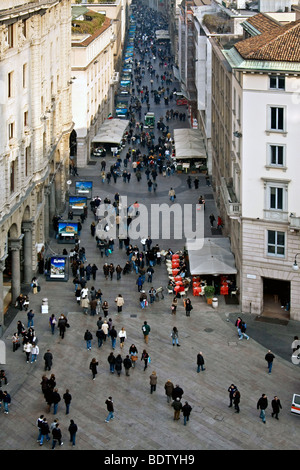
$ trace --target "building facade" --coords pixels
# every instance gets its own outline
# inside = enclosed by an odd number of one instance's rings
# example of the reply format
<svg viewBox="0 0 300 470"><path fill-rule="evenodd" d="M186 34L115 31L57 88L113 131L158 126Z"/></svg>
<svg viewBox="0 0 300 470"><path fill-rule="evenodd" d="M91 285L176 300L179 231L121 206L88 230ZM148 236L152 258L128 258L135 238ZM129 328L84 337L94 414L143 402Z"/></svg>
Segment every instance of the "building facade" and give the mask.
<svg viewBox="0 0 300 470"><path fill-rule="evenodd" d="M222 128L228 127L228 140L221 144L217 128L212 133L214 186L220 211L225 221L225 229L231 239L231 247L236 259L242 311L261 315L268 311L276 315L282 313L294 320L300 320L299 298L300 288L299 274L292 269L295 257L300 250L300 209L298 197L299 175L298 143L297 130L300 124L298 92L300 84L300 45L299 40L300 22L294 22L283 25L264 14L257 14L243 24L248 38L237 42L232 48L219 50L219 58L213 57L213 86L221 89L213 88L213 126L216 125L214 114L218 114ZM221 67L224 79L215 81Z"/></svg>
<svg viewBox="0 0 300 470"><path fill-rule="evenodd" d="M71 6L69 0L29 1L8 0L0 5L0 71L1 93L0 160L1 181L0 186L0 311L3 316L3 305L15 300L20 293L22 283L29 284L38 264L49 236L49 228L53 215L61 210L65 203L65 190L69 167L69 139L72 128L70 80L70 22Z"/></svg>

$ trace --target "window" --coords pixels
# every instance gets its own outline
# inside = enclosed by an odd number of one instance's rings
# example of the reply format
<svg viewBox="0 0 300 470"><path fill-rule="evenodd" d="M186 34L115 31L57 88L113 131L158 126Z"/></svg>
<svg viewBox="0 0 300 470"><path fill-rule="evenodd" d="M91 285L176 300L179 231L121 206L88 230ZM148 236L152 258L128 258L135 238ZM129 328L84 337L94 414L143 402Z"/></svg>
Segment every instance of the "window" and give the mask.
<svg viewBox="0 0 300 470"><path fill-rule="evenodd" d="M13 72L9 72L11 73L8 73L8 88L7 90L8 94L8 98L12 98L13 96Z"/></svg>
<svg viewBox="0 0 300 470"><path fill-rule="evenodd" d="M278 231L268 230L268 234L267 251L268 255L283 257L285 256L285 233L283 232Z"/></svg>
<svg viewBox="0 0 300 470"><path fill-rule="evenodd" d="M9 122L8 129L8 136L9 140L14 138L14 122L10 123Z"/></svg>
<svg viewBox="0 0 300 470"><path fill-rule="evenodd" d="M27 64L25 64L27 63L23 64L23 69L22 80L23 88L26 88L27 86Z"/></svg>
<svg viewBox="0 0 300 470"><path fill-rule="evenodd" d="M270 165L279 166L284 166L285 162L285 154L284 150L285 150L284 146L280 145L275 145L271 144L269 147L269 163Z"/></svg>
<svg viewBox="0 0 300 470"><path fill-rule="evenodd" d="M283 210L283 188L275 187L270 187L269 190L269 208L272 209L279 210Z"/></svg>
<svg viewBox="0 0 300 470"><path fill-rule="evenodd" d="M24 114L24 127L28 126L28 111L25 111Z"/></svg>
<svg viewBox="0 0 300 470"><path fill-rule="evenodd" d="M10 49L14 47L14 25L9 25L8 28L7 37L7 41Z"/></svg>
<svg viewBox="0 0 300 470"><path fill-rule="evenodd" d="M285 89L285 77L281 76L270 76L270 80L269 85L270 89L283 90Z"/></svg>
<svg viewBox="0 0 300 470"><path fill-rule="evenodd" d="M270 110L270 129L274 131L283 131L284 129L284 108L280 107L271 107Z"/></svg>
<svg viewBox="0 0 300 470"><path fill-rule="evenodd" d="M13 161L10 166L10 192L13 193L15 189L15 162Z"/></svg>

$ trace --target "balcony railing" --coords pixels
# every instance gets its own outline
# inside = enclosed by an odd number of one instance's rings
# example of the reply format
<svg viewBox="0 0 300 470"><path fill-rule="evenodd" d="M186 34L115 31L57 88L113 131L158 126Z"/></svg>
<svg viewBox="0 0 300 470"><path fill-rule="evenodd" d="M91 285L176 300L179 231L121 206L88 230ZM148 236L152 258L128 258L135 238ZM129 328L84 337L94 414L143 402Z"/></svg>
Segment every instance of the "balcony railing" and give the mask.
<svg viewBox="0 0 300 470"><path fill-rule="evenodd" d="M288 212L283 211L274 209L264 209L264 218L270 220L280 222L288 222Z"/></svg>
<svg viewBox="0 0 300 470"><path fill-rule="evenodd" d="M222 177L221 180L221 184L220 188L227 214L230 217L239 217L241 214L241 203L237 201L237 199L234 193L232 186L228 185L226 178Z"/></svg>
<svg viewBox="0 0 300 470"><path fill-rule="evenodd" d="M295 217L297 216L290 215L289 219L290 223L290 229L299 230L300 230L300 217Z"/></svg>

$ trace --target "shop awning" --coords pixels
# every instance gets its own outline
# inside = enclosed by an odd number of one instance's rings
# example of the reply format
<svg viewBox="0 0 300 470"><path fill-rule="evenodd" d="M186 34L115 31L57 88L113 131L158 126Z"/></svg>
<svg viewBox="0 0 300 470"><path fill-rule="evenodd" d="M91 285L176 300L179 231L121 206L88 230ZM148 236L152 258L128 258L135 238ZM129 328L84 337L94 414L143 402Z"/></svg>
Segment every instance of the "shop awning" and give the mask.
<svg viewBox="0 0 300 470"><path fill-rule="evenodd" d="M192 275L222 275L237 274L237 269L236 269L234 256L231 250L229 238L212 238L214 239L205 238L201 249L194 249L198 247L199 241L189 240L187 242L187 247L189 258L190 271Z"/></svg>
<svg viewBox="0 0 300 470"><path fill-rule="evenodd" d="M156 34L156 39L159 40L170 40L170 38L169 31L167 30L157 30L155 34Z"/></svg>
<svg viewBox="0 0 300 470"><path fill-rule="evenodd" d="M193 129L187 128L185 129L175 129L174 133L175 155L176 159L199 158L207 158L206 150L204 144L204 140L201 131L198 129Z"/></svg>
<svg viewBox="0 0 300 470"><path fill-rule="evenodd" d="M119 144L123 137L125 131L129 123L129 120L119 119L108 119L102 124L96 136L92 139L92 143L104 143Z"/></svg>

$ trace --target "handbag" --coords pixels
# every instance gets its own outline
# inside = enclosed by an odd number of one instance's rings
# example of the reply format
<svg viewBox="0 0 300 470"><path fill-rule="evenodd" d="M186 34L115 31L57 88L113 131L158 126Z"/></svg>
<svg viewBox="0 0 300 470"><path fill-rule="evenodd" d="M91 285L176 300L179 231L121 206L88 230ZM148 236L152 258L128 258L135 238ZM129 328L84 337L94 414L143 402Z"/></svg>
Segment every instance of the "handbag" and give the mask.
<svg viewBox="0 0 300 470"><path fill-rule="evenodd" d="M133 362L137 361L138 357L139 356L133 355L132 354L131 359Z"/></svg>
<svg viewBox="0 0 300 470"><path fill-rule="evenodd" d="M151 357L149 355L148 359L148 363L151 363Z"/></svg>

